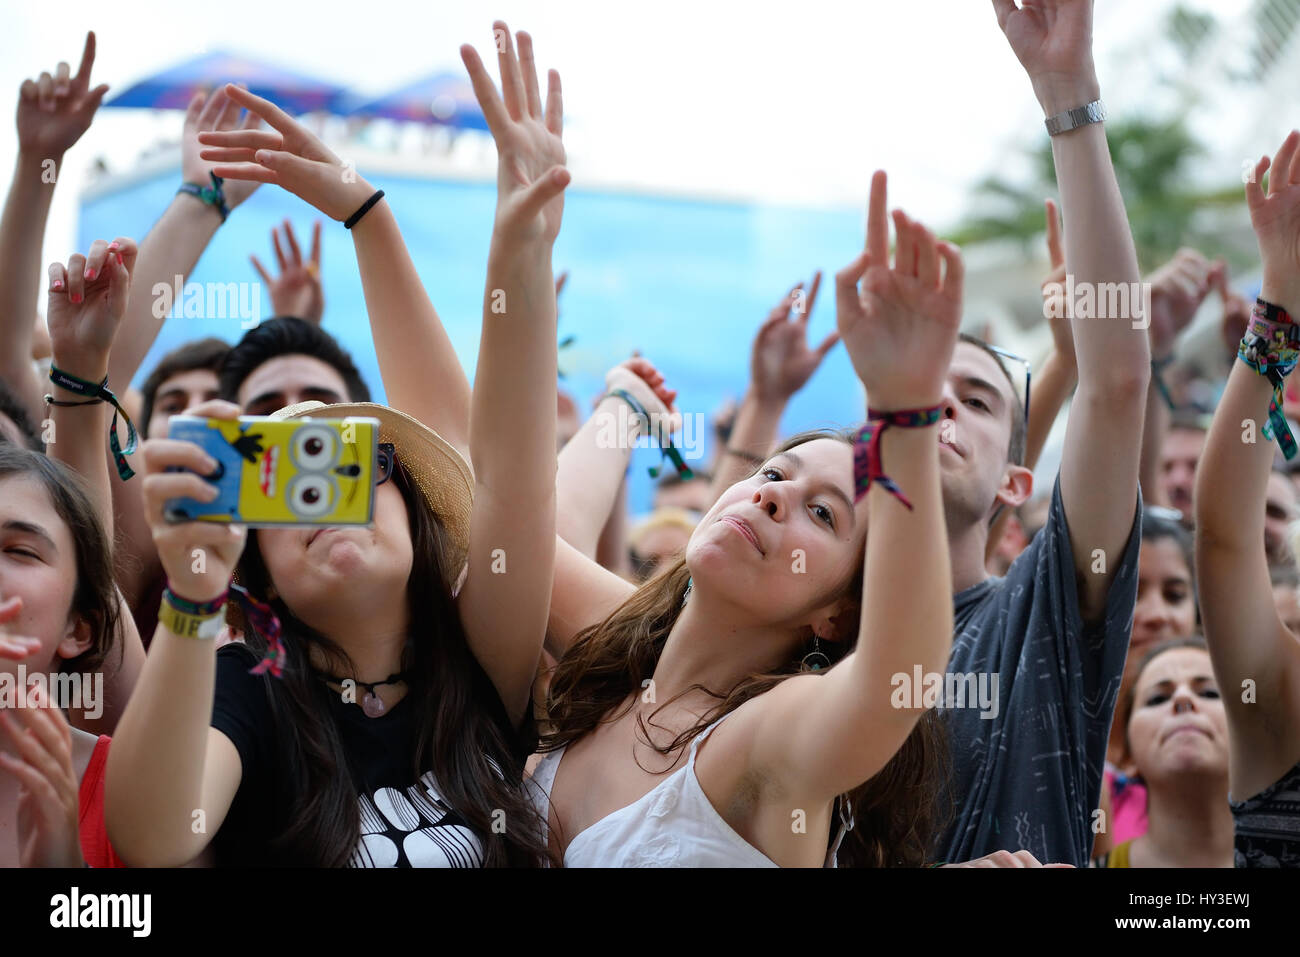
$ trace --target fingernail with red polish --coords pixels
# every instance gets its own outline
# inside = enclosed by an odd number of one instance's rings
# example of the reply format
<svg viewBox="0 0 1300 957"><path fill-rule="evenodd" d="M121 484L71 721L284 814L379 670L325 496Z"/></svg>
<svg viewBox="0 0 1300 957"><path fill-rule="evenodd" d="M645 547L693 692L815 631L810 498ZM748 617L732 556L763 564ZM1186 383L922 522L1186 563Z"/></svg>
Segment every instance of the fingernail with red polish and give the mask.
<svg viewBox="0 0 1300 957"><path fill-rule="evenodd" d="M64 284L62 280L55 279L52 284L53 289L58 290L63 289Z"/></svg>
<svg viewBox="0 0 1300 957"><path fill-rule="evenodd" d="M71 302L75 304L81 302L81 295L78 293L71 293L70 298Z"/></svg>
<svg viewBox="0 0 1300 957"><path fill-rule="evenodd" d="M94 280L97 272L93 269L89 268L85 270L85 278L88 280Z"/></svg>

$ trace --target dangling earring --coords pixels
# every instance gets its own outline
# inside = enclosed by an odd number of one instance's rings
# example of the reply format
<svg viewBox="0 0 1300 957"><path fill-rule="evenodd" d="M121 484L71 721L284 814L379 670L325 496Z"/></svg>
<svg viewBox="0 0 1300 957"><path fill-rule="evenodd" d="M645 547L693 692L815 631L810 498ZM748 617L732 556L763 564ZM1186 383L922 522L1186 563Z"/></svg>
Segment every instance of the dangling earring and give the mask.
<svg viewBox="0 0 1300 957"><path fill-rule="evenodd" d="M681 604L683 608L693 588L693 578L688 578L688 582L683 594Z"/></svg>
<svg viewBox="0 0 1300 957"><path fill-rule="evenodd" d="M801 670L807 672L820 671L830 666L829 658L820 649L820 636L815 633L813 649L801 659Z"/></svg>

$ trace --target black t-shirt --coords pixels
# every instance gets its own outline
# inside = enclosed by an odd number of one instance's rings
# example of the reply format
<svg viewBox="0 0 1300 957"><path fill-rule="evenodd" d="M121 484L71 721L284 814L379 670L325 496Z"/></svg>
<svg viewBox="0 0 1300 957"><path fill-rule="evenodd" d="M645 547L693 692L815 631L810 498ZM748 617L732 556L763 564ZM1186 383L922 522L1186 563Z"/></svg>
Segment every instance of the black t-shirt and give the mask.
<svg viewBox="0 0 1300 957"><path fill-rule="evenodd" d="M1087 866L1111 722L1123 673L1136 597L1142 507L1139 493L1132 529L1122 555L1098 556L1113 572L1102 619L1086 627L1081 615L1071 539L1057 479L1046 524L1002 578L991 578L954 596L954 640L948 674L973 675L998 692L995 706L952 708L945 711L953 769L951 788L955 818L937 846L940 859L953 863L971 860L999 850L1028 850L1041 862Z"/></svg>
<svg viewBox="0 0 1300 957"><path fill-rule="evenodd" d="M360 806L361 840L349 863L355 867L482 867L482 840L446 805L430 772L416 778L410 765L417 730L415 710L405 697L377 719L366 716L357 704L345 703L340 695L331 694L329 708L347 755ZM295 786L287 772L289 758L269 698L275 678L248 673L257 660L251 651L238 643L219 649L212 726L227 736L239 752L243 777L228 814L213 842L217 866L291 866L305 863L273 849L271 841L285 830Z"/></svg>

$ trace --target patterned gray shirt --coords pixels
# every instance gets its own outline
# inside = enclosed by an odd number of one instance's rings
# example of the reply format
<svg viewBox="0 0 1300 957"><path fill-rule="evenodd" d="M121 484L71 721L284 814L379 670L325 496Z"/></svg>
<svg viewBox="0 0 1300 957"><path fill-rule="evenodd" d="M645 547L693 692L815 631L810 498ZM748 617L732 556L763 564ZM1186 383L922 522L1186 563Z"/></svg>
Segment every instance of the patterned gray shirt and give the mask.
<svg viewBox="0 0 1300 957"><path fill-rule="evenodd" d="M949 707L944 710L952 760L952 819L936 850L940 861L965 862L999 850L1029 850L1039 861L1088 865L1110 726L1123 671L1136 598L1142 505L1139 492L1133 526L1122 556L1100 556L1114 573L1102 620L1085 626L1082 619L1070 536L1057 477L1047 523L1002 578L990 578L954 596L954 642L949 664L949 684L954 674L971 675L996 687L997 708Z"/></svg>

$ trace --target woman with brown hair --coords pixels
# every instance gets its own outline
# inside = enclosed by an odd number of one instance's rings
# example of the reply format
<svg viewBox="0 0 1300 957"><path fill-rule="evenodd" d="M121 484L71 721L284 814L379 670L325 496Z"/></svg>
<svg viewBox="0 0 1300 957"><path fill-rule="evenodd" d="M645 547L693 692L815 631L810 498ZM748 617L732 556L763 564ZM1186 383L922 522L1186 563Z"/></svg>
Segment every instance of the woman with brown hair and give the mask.
<svg viewBox="0 0 1300 957"><path fill-rule="evenodd" d="M939 485L941 445L933 429L961 310L962 266L958 251L896 211L897 254L890 267L884 173L873 177L866 251L838 275L838 329L870 399L869 426L850 440L827 432L802 435L721 496L697 527L684 556L638 590L560 542L549 625L553 649L564 652L552 678L542 759L533 772L553 854L569 866L817 866L838 860L883 865L922 863L930 841L927 779L933 739L918 721L935 701L898 692L898 678L944 671L951 642L951 585Z"/></svg>

